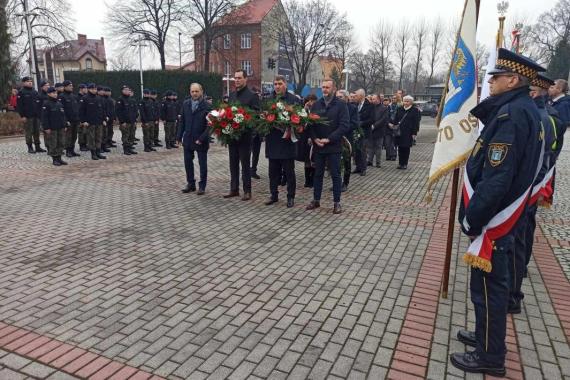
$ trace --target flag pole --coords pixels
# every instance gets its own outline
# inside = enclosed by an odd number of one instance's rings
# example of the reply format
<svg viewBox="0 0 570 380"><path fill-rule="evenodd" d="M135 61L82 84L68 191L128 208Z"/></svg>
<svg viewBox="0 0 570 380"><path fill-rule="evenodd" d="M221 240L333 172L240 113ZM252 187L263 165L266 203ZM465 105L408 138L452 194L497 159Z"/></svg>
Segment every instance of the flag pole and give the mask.
<svg viewBox="0 0 570 380"><path fill-rule="evenodd" d="M448 295L449 281L452 249L453 245L453 238L455 226L455 219L457 207L458 191L460 169L458 167L454 169L452 179L452 190L449 215L446 248L446 254L444 264L444 269L442 275L442 283L441 292L442 298L447 299ZM457 33L455 46L453 53L452 59L448 73L437 119L437 126L439 127L441 121L444 101L448 91L449 82L453 66L455 53L456 53L468 1L466 0L459 29ZM476 20L478 21L479 10L480 6L480 0L475 0L476 8Z"/></svg>

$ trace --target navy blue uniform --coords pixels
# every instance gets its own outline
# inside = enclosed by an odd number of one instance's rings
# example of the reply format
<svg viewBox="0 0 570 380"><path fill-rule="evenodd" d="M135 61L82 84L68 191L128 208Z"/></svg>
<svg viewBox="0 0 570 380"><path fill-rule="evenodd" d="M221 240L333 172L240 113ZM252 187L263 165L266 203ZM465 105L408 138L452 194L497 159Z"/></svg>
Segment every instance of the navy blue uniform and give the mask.
<svg viewBox="0 0 570 380"><path fill-rule="evenodd" d="M45 133L45 137L48 142L46 145L48 148L48 155L49 155L55 158L61 157L64 145L64 129L67 123L64 108L61 102L56 98L49 98L45 102L42 108L42 126Z"/></svg>
<svg viewBox="0 0 570 380"><path fill-rule="evenodd" d="M119 123L119 128L121 132L121 140L124 151L130 151L134 143L134 136L136 128L136 122L138 115L138 109L136 101L129 96L124 94L117 99L115 106L116 117Z"/></svg>
<svg viewBox="0 0 570 380"><path fill-rule="evenodd" d="M32 88L24 87L18 91L16 109L20 116L21 117L26 118L25 127L25 139L31 153L35 153L32 148L32 144L40 145L39 128L39 120L42 104L38 92Z"/></svg>
<svg viewBox="0 0 570 380"><path fill-rule="evenodd" d="M68 123L68 127L66 135L66 149L69 157L74 155L70 152L73 152L77 138L78 133L79 115L79 104L78 97L70 91L64 91L59 97L60 102L62 103L65 111L66 118Z"/></svg>
<svg viewBox="0 0 570 380"><path fill-rule="evenodd" d="M472 110L472 114L486 124L466 165L467 174L474 190L473 195L467 208L461 201L459 219L463 232L470 236L479 235L492 217L512 203L531 186L534 180L542 146L539 111L528 93L528 88L524 87L488 98ZM474 305L476 320L476 328L475 335L477 344L475 353L482 362L494 367L504 367L506 348L505 344L507 307L509 296L509 257L514 254L514 234L515 226L512 231L495 241L491 263L492 267L491 273L475 268L471 268L471 298Z"/></svg>

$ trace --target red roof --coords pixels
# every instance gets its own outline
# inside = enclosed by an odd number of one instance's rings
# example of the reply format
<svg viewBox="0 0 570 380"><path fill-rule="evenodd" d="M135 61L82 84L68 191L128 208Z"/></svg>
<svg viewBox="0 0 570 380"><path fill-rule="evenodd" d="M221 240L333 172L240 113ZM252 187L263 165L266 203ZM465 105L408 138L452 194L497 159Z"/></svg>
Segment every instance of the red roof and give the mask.
<svg viewBox="0 0 570 380"><path fill-rule="evenodd" d="M77 61L86 54L91 54L94 58L103 63L106 62L104 39L87 39L85 34L79 34L77 40L69 40L59 44L51 48L37 50L38 60L43 63L43 56L45 51L51 50L53 61Z"/></svg>
<svg viewBox="0 0 570 380"><path fill-rule="evenodd" d="M247 24L257 24L261 23L264 18L279 1L280 0L250 0L237 8L225 17L224 19L228 18L237 19L234 23L242 25Z"/></svg>

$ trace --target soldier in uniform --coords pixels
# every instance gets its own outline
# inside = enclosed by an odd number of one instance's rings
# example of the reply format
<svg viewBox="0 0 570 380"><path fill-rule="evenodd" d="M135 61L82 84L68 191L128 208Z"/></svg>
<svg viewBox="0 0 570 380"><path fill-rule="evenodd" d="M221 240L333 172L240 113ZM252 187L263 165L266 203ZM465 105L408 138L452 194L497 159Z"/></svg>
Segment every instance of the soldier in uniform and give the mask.
<svg viewBox="0 0 570 380"><path fill-rule="evenodd" d="M153 111L152 112L153 123L152 124L152 132L151 134L152 146L157 147L162 147L161 140L160 142L159 135L160 111L160 104L157 99L158 97L156 90L152 89L150 92L150 97Z"/></svg>
<svg viewBox="0 0 570 380"><path fill-rule="evenodd" d="M149 89L143 89L143 98L139 104L139 109L140 117L143 133L144 152L150 152L157 150L153 148L154 128L154 106L153 101L150 96L151 92Z"/></svg>
<svg viewBox="0 0 570 380"><path fill-rule="evenodd" d="M80 121L86 130L87 136L87 146L91 153L92 160L106 159L106 157L101 154L101 149L103 124L105 116L103 100L97 96L97 86L93 83L87 84L88 94L81 99L79 109L80 117Z"/></svg>
<svg viewBox="0 0 570 380"><path fill-rule="evenodd" d="M22 79L22 87L19 91L17 97L17 104L16 109L24 123L25 134L25 138L28 149L28 153L45 152L41 147L39 128L39 120L41 109L40 97L37 91L33 89L32 77L27 76ZM36 150L34 150L33 143L35 146Z"/></svg>
<svg viewBox="0 0 570 380"><path fill-rule="evenodd" d="M66 128L66 120L64 108L62 104L58 99L58 93L54 87L48 87L47 91L48 99L43 105L42 110L42 124L45 136L48 140L48 154L52 157L53 163L56 166L67 165L67 163L61 159L63 152Z"/></svg>
<svg viewBox="0 0 570 380"><path fill-rule="evenodd" d="M112 92L110 87L104 87L104 98L107 105L106 110L107 108L107 115L108 119L107 124L106 139L105 143L107 148L112 148L116 147L115 141L113 140L114 130L113 128L116 117L115 105L115 101L112 97Z"/></svg>
<svg viewBox="0 0 570 380"><path fill-rule="evenodd" d="M123 154L128 155L137 154L133 147L133 141L130 140L131 132L135 127L138 114L138 109L136 104L131 97L131 91L129 87L123 84L121 91L121 96L117 99L115 108L116 112L116 116L119 123L119 128L121 132L121 140L123 148Z"/></svg>
<svg viewBox="0 0 570 380"><path fill-rule="evenodd" d="M106 90L105 92L105 87L101 86L97 86L97 96L100 100L102 105L103 113L103 119L101 127L101 143L99 146L100 151L106 153L110 152L106 145L107 137L107 126L109 123L109 117L110 111L108 108L109 104L107 102L105 98Z"/></svg>
<svg viewBox="0 0 570 380"><path fill-rule="evenodd" d="M265 203L265 205L271 205L278 202L278 189L283 171L285 173L287 188L287 208L294 208L294 201L296 190L295 163L295 159L297 155L297 144L289 138L283 138L284 132L276 128L272 128L266 138L265 152L269 162L269 178L270 198ZM291 105L299 105L297 97L287 91L287 85L285 77L279 75L274 78L274 92L272 96L276 101Z"/></svg>
<svg viewBox="0 0 570 380"><path fill-rule="evenodd" d="M79 121L79 102L76 96L73 92L73 85L71 81L67 80L63 82L64 92L59 95L60 101L64 107L67 124L66 140L65 144L66 150L66 157L77 157L81 155L77 153L74 150L77 137Z"/></svg>
<svg viewBox="0 0 570 380"><path fill-rule="evenodd" d="M58 97L64 92L64 87L63 83L59 82L58 82L56 83L55 83L54 87L56 90Z"/></svg>
<svg viewBox="0 0 570 380"><path fill-rule="evenodd" d="M161 107L161 118L164 124L165 138L165 145L166 149L171 149L176 147L174 144L177 136L176 123L180 114L179 106L175 99L174 95L172 91L167 91L165 95L166 95L166 99L162 102Z"/></svg>
<svg viewBox="0 0 570 380"><path fill-rule="evenodd" d="M475 332L458 331L458 339L467 345L474 346L475 351L451 354L450 359L454 366L467 372L484 373L494 376L504 376L506 372L505 365L506 347L505 343L507 310L509 298L509 256L514 255L515 243L514 235L538 171L543 145L539 111L529 94L529 84L543 68L527 58L500 48L495 69L489 71L490 97L483 101L470 112L485 125L466 165L463 192L467 195L461 198L459 221L463 232L474 241L464 259L471 267L471 297L475 311Z"/></svg>
<svg viewBox="0 0 570 380"><path fill-rule="evenodd" d="M182 101L178 99L177 92L173 92L173 99L177 106L178 118L176 122L175 131L175 136L177 136L181 127L180 123L182 108L183 103ZM172 145L173 148L178 148L178 145L175 141Z"/></svg>
<svg viewBox="0 0 570 380"><path fill-rule="evenodd" d="M80 149L80 151L88 151L86 144L87 144L86 139L86 129L80 124L78 128L78 142ZM77 96L77 100L78 102L88 93L87 89L87 85L85 83L81 83L79 86L79 91Z"/></svg>
<svg viewBox="0 0 570 380"><path fill-rule="evenodd" d="M250 168L252 132L246 132L239 139L228 144L229 154L230 174L231 178L230 191L224 198L239 197L239 185L240 163L244 193L242 199L245 202L251 199L251 166ZM258 96L247 87L247 75L245 71L240 69L234 73L236 91L230 93L229 100L232 103L238 103L255 111L260 110L260 101Z"/></svg>

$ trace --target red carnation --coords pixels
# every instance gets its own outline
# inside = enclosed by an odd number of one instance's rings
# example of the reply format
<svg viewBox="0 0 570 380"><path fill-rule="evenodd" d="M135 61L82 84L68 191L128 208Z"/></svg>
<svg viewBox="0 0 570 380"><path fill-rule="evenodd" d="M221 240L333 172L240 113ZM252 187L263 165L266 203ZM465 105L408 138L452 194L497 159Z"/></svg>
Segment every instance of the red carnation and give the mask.
<svg viewBox="0 0 570 380"><path fill-rule="evenodd" d="M268 114L266 118L266 119L268 122L272 122L275 121L275 115L273 114Z"/></svg>
<svg viewBox="0 0 570 380"><path fill-rule="evenodd" d="M319 120L320 118L320 116L316 114L312 113L309 114L309 119L314 120Z"/></svg>
<svg viewBox="0 0 570 380"><path fill-rule="evenodd" d="M244 114L244 119L247 121L251 120L251 115L249 114Z"/></svg>
<svg viewBox="0 0 570 380"><path fill-rule="evenodd" d="M277 108L276 104L272 104L271 107L272 110L275 110Z"/></svg>
<svg viewBox="0 0 570 380"><path fill-rule="evenodd" d="M291 122L294 124L299 124L301 119L300 119L299 115L295 114L294 114L292 115L291 116Z"/></svg>
<svg viewBox="0 0 570 380"><path fill-rule="evenodd" d="M243 114L245 113L245 110L242 108L238 108L238 113Z"/></svg>
<svg viewBox="0 0 570 380"><path fill-rule="evenodd" d="M234 122L233 124L232 122L232 128L235 129L239 129L240 127L240 125L239 124Z"/></svg>
<svg viewBox="0 0 570 380"><path fill-rule="evenodd" d="M234 118L231 108L227 108L226 110L226 114L225 115L226 119L230 120Z"/></svg>
<svg viewBox="0 0 570 380"><path fill-rule="evenodd" d="M221 120L220 125L222 128L226 128L228 124L226 121L222 121Z"/></svg>

